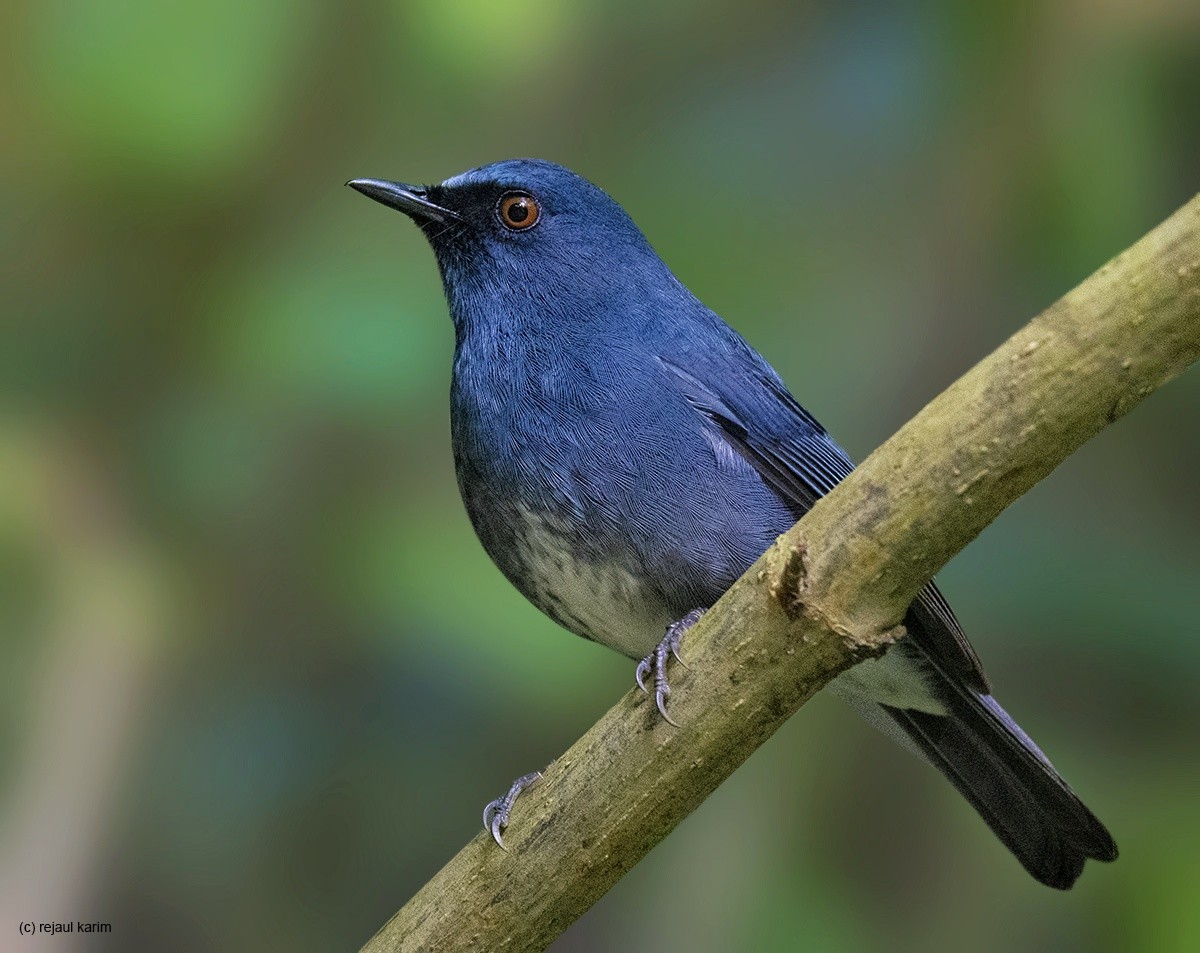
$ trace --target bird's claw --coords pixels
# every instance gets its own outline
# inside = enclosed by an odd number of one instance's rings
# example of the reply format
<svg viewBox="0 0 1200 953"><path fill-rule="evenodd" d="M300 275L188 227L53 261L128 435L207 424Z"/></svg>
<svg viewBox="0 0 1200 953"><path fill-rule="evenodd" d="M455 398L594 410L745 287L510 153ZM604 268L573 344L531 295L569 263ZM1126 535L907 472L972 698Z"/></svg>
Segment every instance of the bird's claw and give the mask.
<svg viewBox="0 0 1200 953"><path fill-rule="evenodd" d="M507 851L501 835L507 826L513 805L521 793L536 781L542 777L542 772L533 772L515 780L505 795L490 802L485 806L483 813L483 829L490 833L493 839L500 848Z"/></svg>
<svg viewBox="0 0 1200 953"><path fill-rule="evenodd" d="M679 653L684 633L698 621L704 610L696 609L668 627L663 638L651 654L640 661L635 671L635 680L639 688L649 696L650 692L645 682L646 677L652 670L654 675L654 695L657 709L665 721L675 727L680 727L669 715L666 708L666 700L671 692L666 673L668 658L672 655L681 666L686 667Z"/></svg>
<svg viewBox="0 0 1200 953"><path fill-rule="evenodd" d="M635 671L635 680L637 685L645 694L650 694L644 682L644 676L650 672L653 654L640 661Z"/></svg>

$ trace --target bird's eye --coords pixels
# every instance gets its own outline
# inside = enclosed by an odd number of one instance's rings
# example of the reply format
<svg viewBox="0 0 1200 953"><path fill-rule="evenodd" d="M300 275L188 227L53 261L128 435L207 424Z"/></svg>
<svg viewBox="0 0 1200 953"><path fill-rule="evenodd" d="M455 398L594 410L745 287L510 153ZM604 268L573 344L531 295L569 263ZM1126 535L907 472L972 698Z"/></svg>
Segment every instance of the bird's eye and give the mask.
<svg viewBox="0 0 1200 953"><path fill-rule="evenodd" d="M520 192L512 192L501 197L497 209L501 222L510 229L519 231L529 229L537 222L540 212L538 204L531 194Z"/></svg>

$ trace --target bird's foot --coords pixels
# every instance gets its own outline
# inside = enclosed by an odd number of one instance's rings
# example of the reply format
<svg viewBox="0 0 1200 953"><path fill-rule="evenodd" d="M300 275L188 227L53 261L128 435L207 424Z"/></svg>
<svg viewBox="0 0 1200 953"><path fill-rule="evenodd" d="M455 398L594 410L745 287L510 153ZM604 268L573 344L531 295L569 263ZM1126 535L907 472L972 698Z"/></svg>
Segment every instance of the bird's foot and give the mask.
<svg viewBox="0 0 1200 953"><path fill-rule="evenodd" d="M483 813L483 822L484 830L490 833L498 846L507 851L501 836L508 823L512 808L518 797L524 790L542 777L542 773L538 771L522 776L514 781L505 795L490 802L485 807Z"/></svg>
<svg viewBox="0 0 1200 953"><path fill-rule="evenodd" d="M635 674L635 680L644 693L650 694L645 682L646 675L653 671L654 675L654 692L657 709L665 721L674 726L679 727L669 716L666 707L666 700L671 691L668 681L666 671L669 656L673 656L682 665L686 668L679 653L683 635L699 620L705 610L701 609L694 609L682 618L668 626L665 635L653 652L647 656L638 664Z"/></svg>

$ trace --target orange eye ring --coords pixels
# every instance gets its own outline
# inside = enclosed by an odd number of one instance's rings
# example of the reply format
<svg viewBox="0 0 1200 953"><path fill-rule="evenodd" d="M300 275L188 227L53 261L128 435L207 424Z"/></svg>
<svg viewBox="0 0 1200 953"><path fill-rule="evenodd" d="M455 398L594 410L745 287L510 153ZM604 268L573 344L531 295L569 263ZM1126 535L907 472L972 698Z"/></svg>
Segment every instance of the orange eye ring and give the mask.
<svg viewBox="0 0 1200 953"><path fill-rule="evenodd" d="M533 196L525 192L510 192L501 197L497 206L497 213L503 225L513 231L524 231L536 224L540 215L540 208Z"/></svg>

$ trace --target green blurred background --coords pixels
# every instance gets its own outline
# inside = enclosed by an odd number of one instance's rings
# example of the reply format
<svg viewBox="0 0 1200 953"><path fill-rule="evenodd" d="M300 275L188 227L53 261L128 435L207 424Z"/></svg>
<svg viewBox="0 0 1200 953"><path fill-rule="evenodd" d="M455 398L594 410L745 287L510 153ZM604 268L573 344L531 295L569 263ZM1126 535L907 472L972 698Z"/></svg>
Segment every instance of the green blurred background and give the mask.
<svg viewBox="0 0 1200 953"><path fill-rule="evenodd" d="M538 155L576 167L623 202L682 280L767 354L798 395L860 459L995 344L1195 193L1200 149L1200 10L1190 0L1051 4L687 2L172 2L25 0L0 7L0 253L2 304L0 462L0 948L206 951L355 949L478 828L480 808L515 776L552 759L631 686L630 662L556 629L504 582L472 536L452 476L446 408L452 337L432 256L411 224L341 186L353 175L432 181L503 156ZM1194 950L1200 948L1199 640L1200 374L1193 370L1083 449L960 555L940 577L1005 702L1114 832L1123 855L1062 895L1033 883L944 780L820 696L556 944L555 950ZM19 920L111 921L104 943L16 939Z"/></svg>

